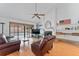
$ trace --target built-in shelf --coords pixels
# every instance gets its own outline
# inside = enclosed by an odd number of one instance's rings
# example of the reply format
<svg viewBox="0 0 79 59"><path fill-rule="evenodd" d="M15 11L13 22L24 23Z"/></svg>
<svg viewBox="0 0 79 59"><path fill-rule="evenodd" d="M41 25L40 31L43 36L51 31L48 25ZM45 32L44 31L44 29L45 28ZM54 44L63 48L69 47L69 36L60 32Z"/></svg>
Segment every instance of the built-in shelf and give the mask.
<svg viewBox="0 0 79 59"><path fill-rule="evenodd" d="M56 32L57 35L70 35L75 36L79 36L79 33L68 33L60 32Z"/></svg>
<svg viewBox="0 0 79 59"><path fill-rule="evenodd" d="M63 24L65 23L61 24L59 24L61 23L57 24L56 35L57 38L62 39L70 40L77 41L79 42L79 23L75 23L74 25L73 23L67 24Z"/></svg>

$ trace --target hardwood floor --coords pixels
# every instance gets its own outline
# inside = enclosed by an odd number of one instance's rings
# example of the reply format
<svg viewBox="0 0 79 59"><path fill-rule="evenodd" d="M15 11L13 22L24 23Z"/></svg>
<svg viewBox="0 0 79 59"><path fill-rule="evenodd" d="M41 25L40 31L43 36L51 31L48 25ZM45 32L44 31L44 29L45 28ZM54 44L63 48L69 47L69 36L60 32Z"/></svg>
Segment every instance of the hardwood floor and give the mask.
<svg viewBox="0 0 79 59"><path fill-rule="evenodd" d="M62 41L55 41L54 44L54 49L53 47L51 51L48 51L51 53L47 54L49 53L46 53L45 56L79 56L79 46L76 46ZM34 55L31 51L31 49L27 48L24 50L26 51L20 52L17 51L13 53L8 55L9 56L34 56Z"/></svg>

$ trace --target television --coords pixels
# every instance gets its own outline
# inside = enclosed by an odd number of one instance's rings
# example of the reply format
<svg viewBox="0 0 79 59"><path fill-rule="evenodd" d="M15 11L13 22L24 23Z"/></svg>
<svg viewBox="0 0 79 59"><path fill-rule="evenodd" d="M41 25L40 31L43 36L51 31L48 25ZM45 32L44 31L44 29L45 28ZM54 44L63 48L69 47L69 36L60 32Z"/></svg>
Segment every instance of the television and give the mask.
<svg viewBox="0 0 79 59"><path fill-rule="evenodd" d="M32 29L32 34L40 34L40 29Z"/></svg>

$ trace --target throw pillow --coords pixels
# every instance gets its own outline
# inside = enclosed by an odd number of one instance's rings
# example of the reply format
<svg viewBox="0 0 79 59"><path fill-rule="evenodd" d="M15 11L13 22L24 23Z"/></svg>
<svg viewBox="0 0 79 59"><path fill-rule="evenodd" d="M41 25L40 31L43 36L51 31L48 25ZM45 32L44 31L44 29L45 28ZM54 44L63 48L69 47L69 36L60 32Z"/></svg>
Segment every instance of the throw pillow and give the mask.
<svg viewBox="0 0 79 59"><path fill-rule="evenodd" d="M41 40L40 42L40 46L41 45L44 39L43 38L39 39Z"/></svg>
<svg viewBox="0 0 79 59"><path fill-rule="evenodd" d="M7 40L5 35L3 33L2 36L3 40L4 39L7 44L8 42L8 40Z"/></svg>

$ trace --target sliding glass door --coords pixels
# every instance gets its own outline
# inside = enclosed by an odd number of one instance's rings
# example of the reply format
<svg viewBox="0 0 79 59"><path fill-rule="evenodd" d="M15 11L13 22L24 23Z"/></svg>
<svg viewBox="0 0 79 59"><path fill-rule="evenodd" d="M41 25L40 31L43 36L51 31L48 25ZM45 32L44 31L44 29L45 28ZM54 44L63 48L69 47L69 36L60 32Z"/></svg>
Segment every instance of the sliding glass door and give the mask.
<svg viewBox="0 0 79 59"><path fill-rule="evenodd" d="M10 22L9 25L9 34L10 36L14 36L18 39L22 38L21 39L32 37L31 36L31 30L33 27L33 25L24 24L20 23Z"/></svg>

